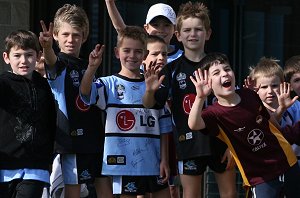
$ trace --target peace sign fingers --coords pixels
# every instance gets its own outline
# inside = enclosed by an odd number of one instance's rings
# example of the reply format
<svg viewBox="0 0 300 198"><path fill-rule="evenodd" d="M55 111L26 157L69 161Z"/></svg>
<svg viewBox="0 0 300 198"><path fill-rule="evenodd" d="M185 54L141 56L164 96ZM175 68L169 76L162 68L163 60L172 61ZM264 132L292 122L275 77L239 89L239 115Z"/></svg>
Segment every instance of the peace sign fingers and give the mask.
<svg viewBox="0 0 300 198"><path fill-rule="evenodd" d="M49 29L48 30L43 20L41 20L40 23L42 28L42 32L40 32L39 40L42 47L44 48L48 48L52 47L53 39L53 25L52 21L49 25Z"/></svg>

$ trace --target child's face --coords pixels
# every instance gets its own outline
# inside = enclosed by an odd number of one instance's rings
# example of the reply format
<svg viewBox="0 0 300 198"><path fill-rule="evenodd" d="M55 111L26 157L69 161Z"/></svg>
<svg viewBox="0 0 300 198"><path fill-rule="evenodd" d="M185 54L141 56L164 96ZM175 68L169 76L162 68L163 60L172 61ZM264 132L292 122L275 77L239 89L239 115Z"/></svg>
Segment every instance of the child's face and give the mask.
<svg viewBox="0 0 300 198"><path fill-rule="evenodd" d="M83 38L83 33L80 29L74 28L68 23L64 22L62 22L58 32L57 35L53 35L55 40L57 41L61 52L71 55L75 57L79 57L80 50L83 43L84 43Z"/></svg>
<svg viewBox="0 0 300 198"><path fill-rule="evenodd" d="M175 33L179 42L182 42L183 46L184 46L185 50L198 51L202 51L204 50L205 42L209 39L211 34L211 30L206 30L204 25L201 19L192 17L183 20L181 28L179 32L176 31Z"/></svg>
<svg viewBox="0 0 300 198"><path fill-rule="evenodd" d="M212 90L216 96L225 97L230 95L235 92L235 76L233 71L230 66L226 64L222 64L216 63L209 68L208 73L209 78L211 81Z"/></svg>
<svg viewBox="0 0 300 198"><path fill-rule="evenodd" d="M300 96L300 72L298 73L293 74L290 80L291 89L299 96Z"/></svg>
<svg viewBox="0 0 300 198"><path fill-rule="evenodd" d="M145 53L144 50L143 45L139 40L135 40L130 38L124 38L120 46L116 48L115 49L115 54L118 59L120 59L122 70L124 70L132 72L139 74L140 72L140 65L141 65L144 58Z"/></svg>
<svg viewBox="0 0 300 198"><path fill-rule="evenodd" d="M263 102L267 104L271 107L276 109L278 106L278 100L276 94L279 90L280 85L281 81L279 77L277 76L275 76L269 77L262 76L256 79L256 87L259 87L259 89L257 92L260 98Z"/></svg>
<svg viewBox="0 0 300 198"><path fill-rule="evenodd" d="M163 67L167 64L167 48L166 44L159 42L148 43L147 46L148 54L145 60L143 61L146 66L147 67L149 66L150 62L155 62L156 60L156 66ZM145 68L147 69L149 68Z"/></svg>
<svg viewBox="0 0 300 198"><path fill-rule="evenodd" d="M174 26L167 18L163 17L155 17L149 24L145 24L144 27L148 34L151 35L155 35L160 37L164 39L165 42L169 45L174 33L175 28Z"/></svg>
<svg viewBox="0 0 300 198"><path fill-rule="evenodd" d="M37 55L38 56L36 51L32 49L28 49L24 50L17 46L15 46L10 50L9 54L5 52L3 54L4 61L11 66L13 73L23 76L29 79L31 79L32 75L32 73L35 69L35 66L38 59Z"/></svg>

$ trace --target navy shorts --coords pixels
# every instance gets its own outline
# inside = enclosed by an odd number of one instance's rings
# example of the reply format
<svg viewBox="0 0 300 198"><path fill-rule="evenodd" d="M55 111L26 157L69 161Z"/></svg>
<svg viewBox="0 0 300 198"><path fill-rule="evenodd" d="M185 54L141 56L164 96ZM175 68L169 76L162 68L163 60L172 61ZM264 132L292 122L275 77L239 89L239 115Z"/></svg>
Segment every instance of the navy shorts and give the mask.
<svg viewBox="0 0 300 198"><path fill-rule="evenodd" d="M212 156L206 156L179 161L178 164L179 174L190 175L202 175L205 171L207 167L207 166L215 172L220 173L224 172L226 170L227 162L221 163L221 158L216 156L210 155Z"/></svg>
<svg viewBox="0 0 300 198"><path fill-rule="evenodd" d="M61 154L61 161L62 173L64 180L65 184L74 184L93 183L95 179L99 177L104 177L101 175L102 165L102 154Z"/></svg>
<svg viewBox="0 0 300 198"><path fill-rule="evenodd" d="M43 190L43 189L47 184L43 182L35 180L29 180L15 179L10 182L6 182L0 183L0 198L17 197L39 198L42 196Z"/></svg>
<svg viewBox="0 0 300 198"><path fill-rule="evenodd" d="M144 195L147 193L157 192L166 188L168 188L168 183L162 183L160 177L158 176L113 176L113 194L134 195Z"/></svg>

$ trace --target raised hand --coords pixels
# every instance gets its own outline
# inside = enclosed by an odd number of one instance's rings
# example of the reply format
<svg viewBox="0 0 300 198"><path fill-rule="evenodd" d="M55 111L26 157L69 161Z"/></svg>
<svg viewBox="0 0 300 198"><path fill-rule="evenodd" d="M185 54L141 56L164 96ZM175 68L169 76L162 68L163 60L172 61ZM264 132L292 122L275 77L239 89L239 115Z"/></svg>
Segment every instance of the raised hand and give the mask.
<svg viewBox="0 0 300 198"><path fill-rule="evenodd" d="M196 89L197 97L201 98L205 98L210 94L212 90L211 85L211 80L209 80L208 75L208 71L206 70L203 71L199 68L194 72L195 76L196 77L190 76L190 78L194 85Z"/></svg>
<svg viewBox="0 0 300 198"><path fill-rule="evenodd" d="M94 49L89 55L89 63L88 67L97 69L101 63L102 61L102 55L104 51L105 47L104 45L97 44Z"/></svg>
<svg viewBox="0 0 300 198"><path fill-rule="evenodd" d="M248 88L256 92L258 91L260 86L258 87L255 86L255 81L250 78L250 76L247 76L245 80L244 81L244 85L243 86L244 88Z"/></svg>
<svg viewBox="0 0 300 198"><path fill-rule="evenodd" d="M146 86L146 90L149 91L154 91L158 90L163 81L165 77L164 75L160 77L159 76L160 70L161 72L161 67L157 66L155 66L156 64L156 62L152 62L152 60L148 66L144 65L144 74Z"/></svg>
<svg viewBox="0 0 300 198"><path fill-rule="evenodd" d="M40 32L39 41L43 49L44 48L52 48L53 40L53 23L51 23L49 24L49 28L48 30L43 20L41 20L40 23L42 28L42 32Z"/></svg>
<svg viewBox="0 0 300 198"><path fill-rule="evenodd" d="M275 92L277 96L278 100L278 103L280 107L286 109L293 105L293 104L298 98L298 96L295 96L292 100L290 97L290 84L286 82L282 83L281 82L279 92Z"/></svg>

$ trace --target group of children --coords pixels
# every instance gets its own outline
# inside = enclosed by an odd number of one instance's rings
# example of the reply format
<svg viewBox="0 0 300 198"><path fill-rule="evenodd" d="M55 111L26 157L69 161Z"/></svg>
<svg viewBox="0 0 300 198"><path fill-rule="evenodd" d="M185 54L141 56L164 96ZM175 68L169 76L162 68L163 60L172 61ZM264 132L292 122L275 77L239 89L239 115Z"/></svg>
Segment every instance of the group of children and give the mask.
<svg viewBox="0 0 300 198"><path fill-rule="evenodd" d="M236 172L234 167L236 163L243 178L244 185L250 189L248 197L297 197L300 193L300 171L295 152L299 158L299 147L293 145L294 152L289 144L300 144L299 103L296 97L290 99L290 90L300 95L300 58L296 56L287 61L284 73L275 60L264 58L252 69L245 83L245 88L236 90L235 77L225 54L215 53L206 54L204 48L211 35L210 21L207 7L199 2L188 2L181 5L177 15L169 5L158 3L149 8L144 27L127 26L122 19L113 0L105 0L110 17L118 34L115 56L120 60L121 68L120 72L106 77L96 77L105 49L104 45L97 44L90 54L87 61L80 59L80 50L89 33L89 20L83 9L77 6L67 4L58 9L52 22L48 27L41 21L42 31L38 39L32 32L23 30L13 32L5 39L5 50L3 57L6 63L11 65L12 72L4 72L0 77L1 105L0 154L0 197L40 197L45 186L49 186L49 175L54 157L58 158L64 185L64 197L80 198L81 184L93 182L98 196L108 198L118 194L122 197L179 197L178 190L173 182L178 173L183 190L183 198L201 198L201 186L202 176L208 165L215 173L221 198L237 197L235 178ZM46 79L36 72L35 67L41 56L40 44L43 50ZM179 42L183 44L183 52L169 43L174 33ZM56 55L52 47L54 40L61 51ZM105 128L102 124L102 112L105 112ZM289 84L284 83L284 75Z"/></svg>

